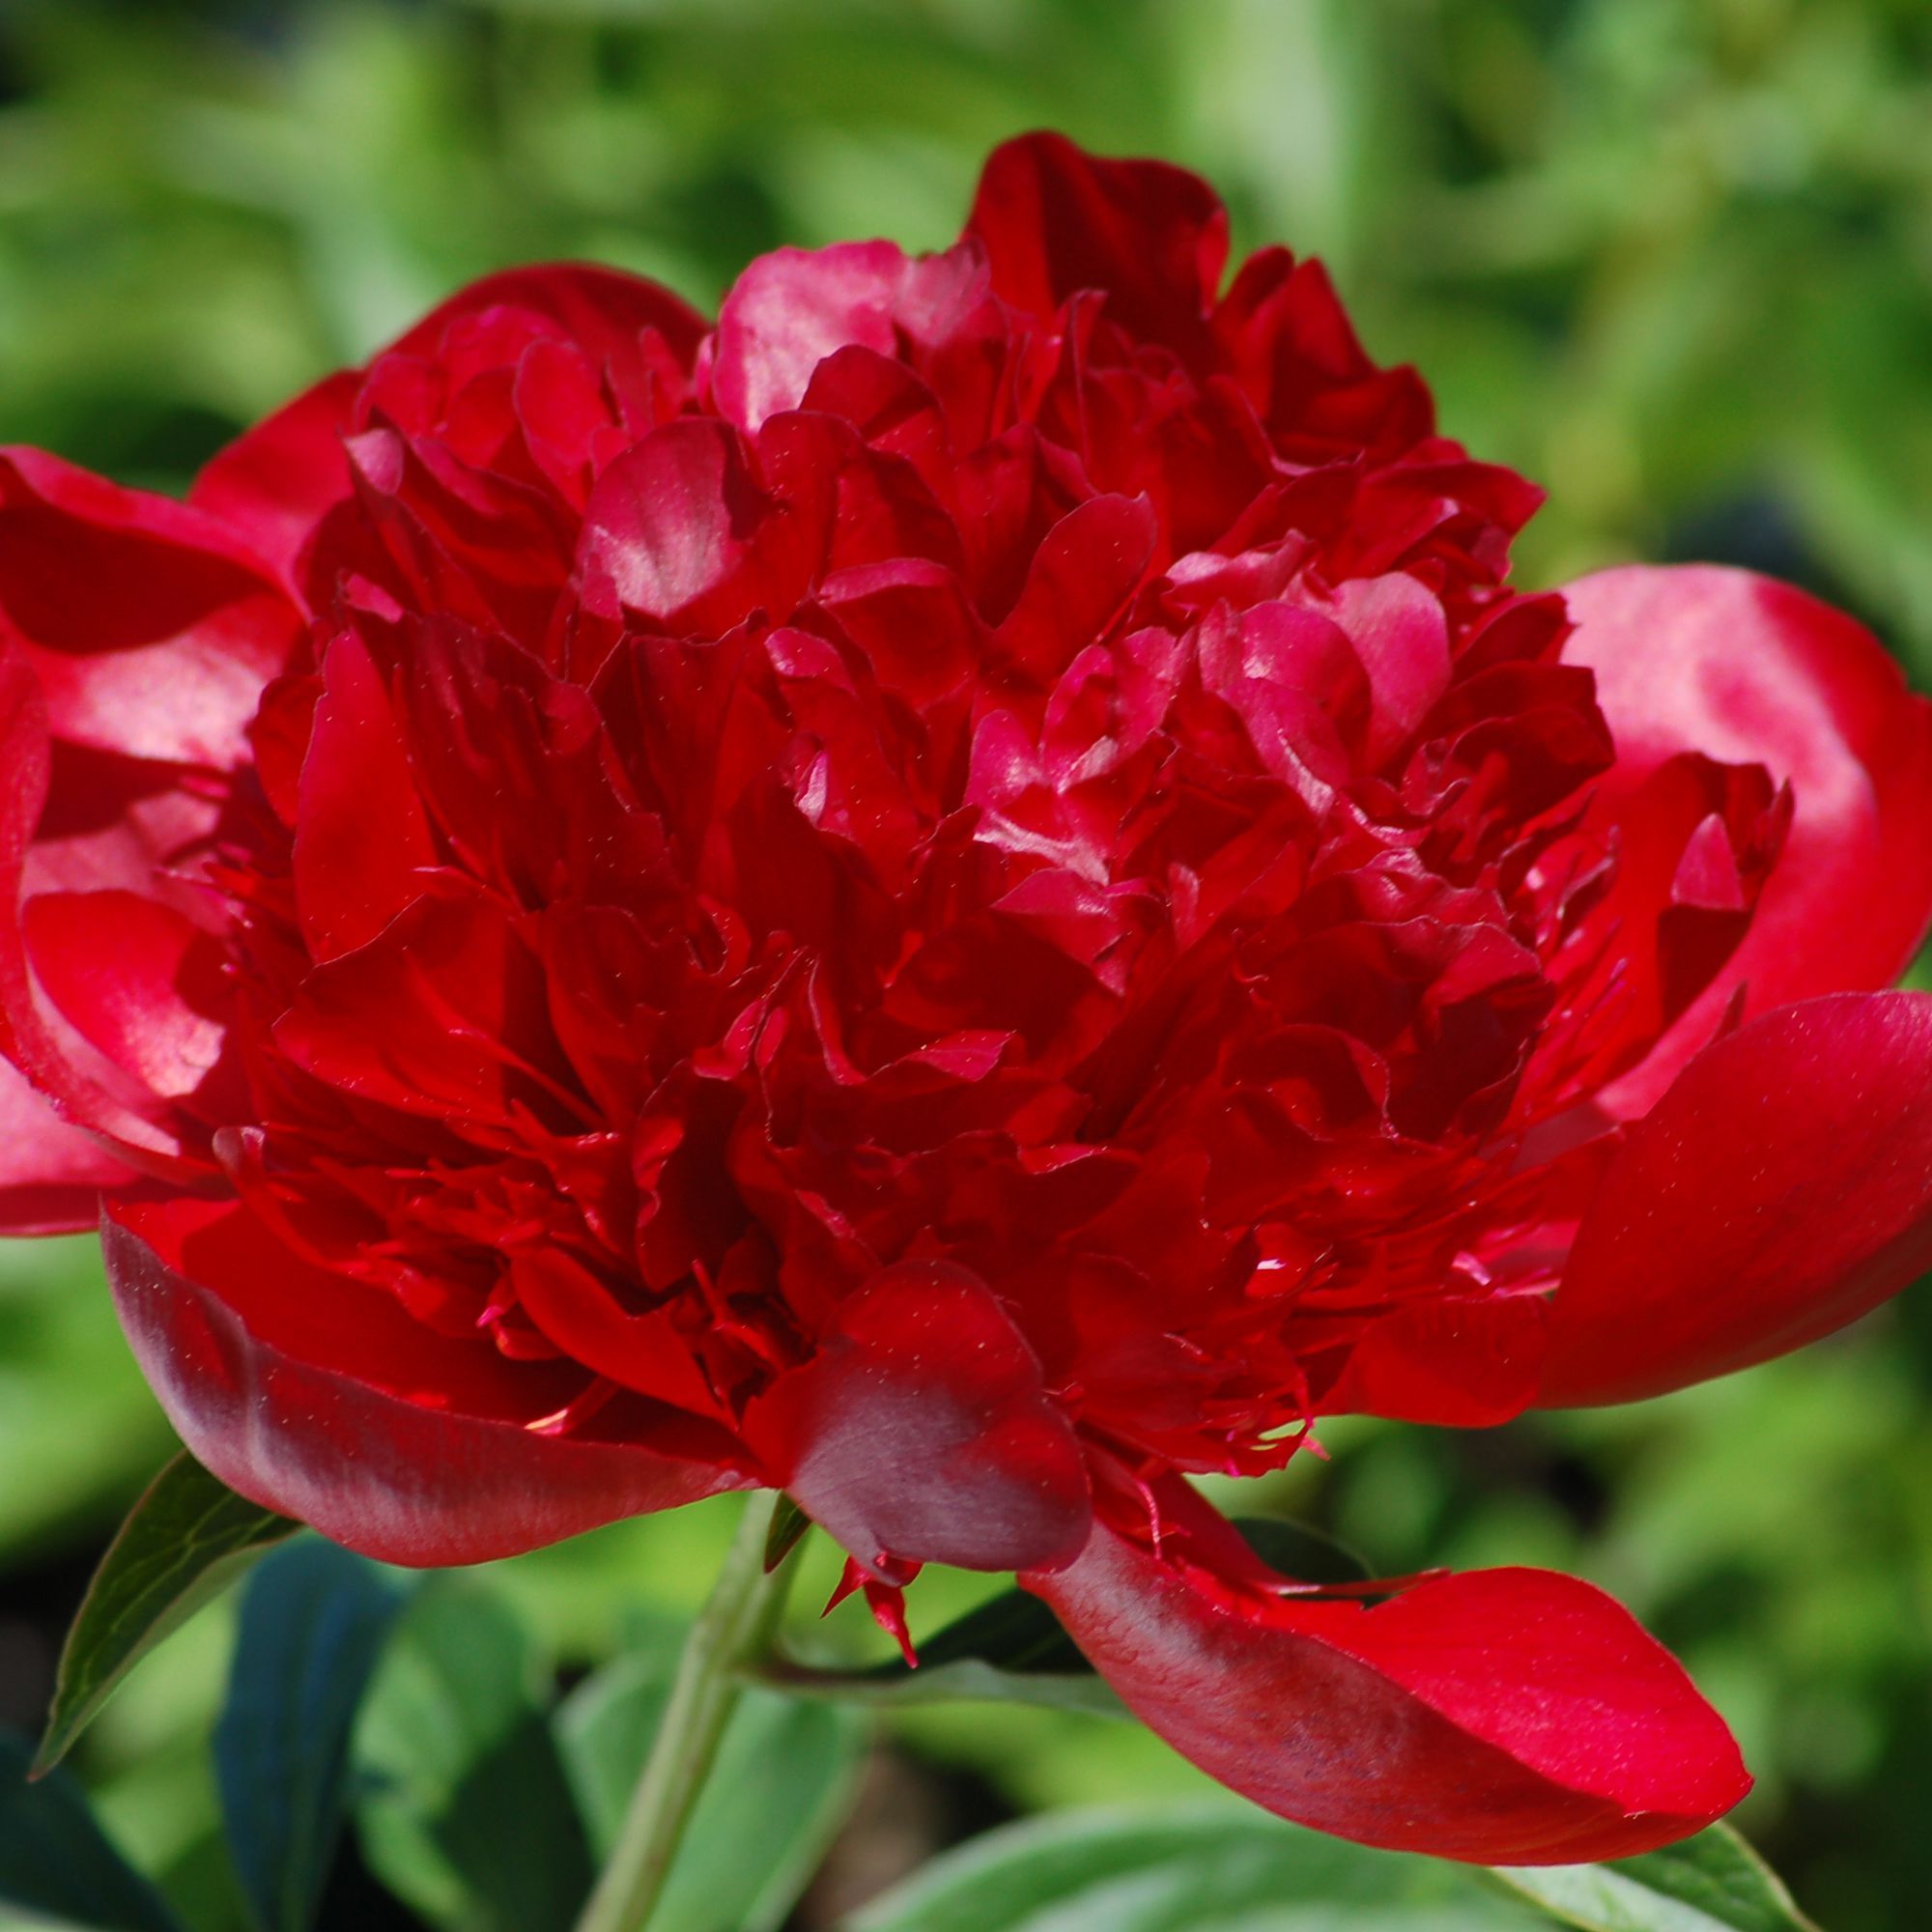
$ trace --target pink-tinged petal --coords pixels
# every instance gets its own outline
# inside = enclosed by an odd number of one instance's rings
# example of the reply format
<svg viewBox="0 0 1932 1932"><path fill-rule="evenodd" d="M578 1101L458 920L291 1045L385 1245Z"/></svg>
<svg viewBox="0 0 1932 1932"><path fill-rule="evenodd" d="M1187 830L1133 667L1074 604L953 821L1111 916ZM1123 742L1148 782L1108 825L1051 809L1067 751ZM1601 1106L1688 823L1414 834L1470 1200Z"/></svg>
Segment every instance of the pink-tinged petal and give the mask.
<svg viewBox="0 0 1932 1932"><path fill-rule="evenodd" d="M132 1350L184 1441L214 1474L248 1499L309 1522L330 1538L384 1561L423 1566L478 1562L524 1551L622 1518L675 1506L748 1483L740 1471L622 1440L539 1431L563 1390L552 1365L505 1362L486 1342L452 1342L412 1321L387 1293L313 1266L283 1246L242 1207L180 1199L123 1207L109 1215L102 1236L110 1282Z"/></svg>
<svg viewBox="0 0 1932 1932"><path fill-rule="evenodd" d="M1340 585L1333 595L1330 613L1350 641L1368 678L1373 699L1373 717L1368 735L1367 758L1378 766L1411 738L1416 728L1448 687L1451 671L1447 619L1442 605L1416 578L1398 572L1373 578L1352 580Z"/></svg>
<svg viewBox="0 0 1932 1932"><path fill-rule="evenodd" d="M966 231L987 250L995 292L1009 303L1039 318L1051 318L1069 297L1087 289L1106 292L1106 315L1124 328L1186 352L1203 341L1227 251L1227 214L1210 185L1185 170L1156 160L1111 160L1089 156L1058 133L1036 133L1004 144L986 161Z"/></svg>
<svg viewBox="0 0 1932 1932"><path fill-rule="evenodd" d="M750 431L776 413L799 407L820 363L842 349L856 348L894 357L902 331L917 340L946 334L983 291L985 272L976 256L958 249L938 257L911 258L890 242L839 243L817 251L784 247L751 263L722 303L712 353L711 390L720 413Z"/></svg>
<svg viewBox="0 0 1932 1932"><path fill-rule="evenodd" d="M1795 812L1787 843L1737 952L1647 1061L1606 1092L1605 1100L1624 1119L1640 1115L1711 1034L1740 983L1750 1014L1825 993L1882 987L1894 980L1923 936L1932 911L1932 705L1907 692L1900 668L1862 627L1796 588L1736 569L1630 567L1587 577L1564 592L1577 631L1563 648L1566 661L1589 665L1619 753L1604 797L1608 811L1664 759L1690 750L1728 763L1760 763L1794 791Z"/></svg>
<svg viewBox="0 0 1932 1932"><path fill-rule="evenodd" d="M810 1361L779 1380L746 1414L745 1435L778 1484L867 1567L879 1571L893 1558L994 1571L1052 1567L1076 1555L1087 1536L1092 1501L1082 1452L1070 1425L1043 1389L1039 1362L1001 1304L976 1274L949 1263L907 1260L884 1270L839 1306L837 1325Z"/></svg>
<svg viewBox="0 0 1932 1932"><path fill-rule="evenodd" d="M1932 1267L1932 994L1841 994L1778 1009L1704 1049L1647 1117L1632 1125L1580 1229L1553 1306L1541 1401L1548 1406L1634 1401L1740 1369L1812 1342L1861 1316Z"/></svg>
<svg viewBox="0 0 1932 1932"><path fill-rule="evenodd" d="M710 614L726 627L740 617L738 588L757 565L760 541L772 524L772 505L752 475L737 430L725 422L694 417L665 424L610 466L592 489L580 542L580 570L590 582L608 583L620 605L658 623L703 629Z"/></svg>
<svg viewBox="0 0 1932 1932"><path fill-rule="evenodd" d="M51 731L65 742L147 759L232 768L246 755L245 727L267 681L280 670L299 635L299 614L249 547L213 517L162 497L125 489L35 450L0 452L0 629L32 667L44 696Z"/></svg>
<svg viewBox="0 0 1932 1932"><path fill-rule="evenodd" d="M183 1172L180 1137L166 1122L167 1104L93 1047L47 1001L31 969L20 913L23 885L35 866L34 837L47 808L51 755L44 702L24 650L0 639L0 1052L69 1122L105 1135L145 1169L173 1178Z"/></svg>
<svg viewBox="0 0 1932 1932"><path fill-rule="evenodd" d="M1700 1830L1742 1799L1750 1784L1727 1729L1674 1661L1615 1602L1582 1581L1551 1573L1511 1568L1424 1580L1377 1605L1268 1594L1269 1577L1201 1500L1173 1480L1162 1486L1163 1555L1098 1520L1081 1558L1062 1572L1021 1579L1051 1605L1092 1662L1141 1719L1209 1775L1277 1814L1357 1842L1476 1862L1528 1864L1587 1861L1640 1853Z"/></svg>
<svg viewBox="0 0 1932 1932"><path fill-rule="evenodd" d="M419 892L418 869L436 865L438 856L390 702L366 646L352 633L330 643L323 667L324 685L298 787L298 813L293 861L297 900L304 937L318 961L335 958L373 939Z"/></svg>
<svg viewBox="0 0 1932 1932"><path fill-rule="evenodd" d="M82 1232L98 1226L101 1191L128 1185L138 1178L88 1134L61 1121L49 1104L10 1063L0 1058L0 1236L22 1236Z"/></svg>
<svg viewBox="0 0 1932 1932"><path fill-rule="evenodd" d="M342 371L325 378L216 454L198 475L188 495L189 504L218 519L241 535L276 575L293 600L300 601L298 562L308 537L326 513L351 494L350 472L342 445L362 379L358 371Z"/></svg>
<svg viewBox="0 0 1932 1932"><path fill-rule="evenodd" d="M91 1044L156 1094L170 1099L192 1094L214 1069L222 1051L233 999L222 949L212 937L173 908L131 892L46 893L28 899L21 908L21 923L35 977L64 1015Z"/></svg>
<svg viewBox="0 0 1932 1932"><path fill-rule="evenodd" d="M797 407L819 362L842 347L855 346L891 355L895 346L893 313L896 289L909 265L905 253L889 242L840 243L818 251L785 247L756 260L742 273L722 303L714 352L711 389L720 412L745 428L754 430L771 414Z"/></svg>

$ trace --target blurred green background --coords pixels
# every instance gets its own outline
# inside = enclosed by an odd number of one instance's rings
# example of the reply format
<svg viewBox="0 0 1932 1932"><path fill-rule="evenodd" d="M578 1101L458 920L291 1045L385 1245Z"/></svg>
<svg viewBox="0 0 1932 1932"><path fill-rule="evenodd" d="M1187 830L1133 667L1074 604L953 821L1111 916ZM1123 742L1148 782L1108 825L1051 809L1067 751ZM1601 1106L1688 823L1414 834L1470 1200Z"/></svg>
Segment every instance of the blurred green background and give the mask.
<svg viewBox="0 0 1932 1932"><path fill-rule="evenodd" d="M1049 123L1102 150L1161 153L1209 173L1231 201L1239 245L1276 239L1327 258L1374 353L1425 367L1450 434L1543 480L1553 498L1520 547L1522 581L1537 585L1623 555L1723 557L1804 581L1861 613L1923 681L1932 678L1932 17L1923 0L485 0L210 6L17 0L0 6L0 440L37 442L128 480L174 489L220 441L327 366L357 357L458 283L497 265L589 255L657 274L704 304L760 249L879 233L921 246L952 238L984 149L1019 128ZM1467 1435L1351 1425L1282 1481L1280 1500L1360 1546L1382 1571L1522 1560L1577 1569L1619 1593L1680 1653L1736 1727L1761 1781L1741 1819L1830 1932L1892 1932L1932 1918L1932 1287L1808 1355L1662 1403ZM0 1723L38 1724L58 1632L103 1537L169 1440L120 1343L87 1243L0 1247ZM1014 1810L1201 1785L1153 1741L1094 1720L1003 1709L907 1719L899 1736L914 1851ZM213 1611L138 1675L85 1747L82 1763L123 1842L185 1896L214 1886L206 1735L230 1626ZM490 1580L526 1607L566 1673L604 1656L640 1607L690 1604L729 1525L709 1509L621 1528L504 1567ZM930 1577L911 1599L917 1630L968 1601L965 1579ZM861 1641L851 1610L825 1627L832 1642Z"/></svg>

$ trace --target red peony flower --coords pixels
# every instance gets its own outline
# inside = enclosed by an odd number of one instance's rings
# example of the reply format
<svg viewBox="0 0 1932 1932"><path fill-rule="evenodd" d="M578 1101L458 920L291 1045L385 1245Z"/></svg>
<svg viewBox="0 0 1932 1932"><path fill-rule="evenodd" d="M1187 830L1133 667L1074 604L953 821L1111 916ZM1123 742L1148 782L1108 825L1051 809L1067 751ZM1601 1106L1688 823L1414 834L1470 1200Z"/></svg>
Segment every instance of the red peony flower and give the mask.
<svg viewBox="0 0 1932 1932"><path fill-rule="evenodd" d="M131 1345L187 1444L236 1490L389 1561L465 1563L734 1487L781 1486L842 1544L884 1606L922 1561L1020 1572L1140 1716L1213 1775L1280 1813L1364 1841L1495 1862L1616 1857L1696 1830L1747 1788L1733 1742L1676 1664L1607 1598L1571 1578L1519 1569L1420 1580L1367 1607L1268 1572L1182 1479L1278 1468L1336 1411L1459 1425L1653 1393L1756 1362L1853 1320L1932 1262L1932 1002L1888 991L1932 909L1932 718L1865 632L1795 590L1724 569L1614 570L1554 595L1507 588L1508 547L1538 493L1436 434L1423 383L1364 356L1319 266L1265 249L1223 286L1224 213L1193 176L1033 137L993 156L962 242L928 259L875 242L758 260L707 324L655 285L590 267L511 271L466 290L363 369L330 378L217 457L182 506L16 450L0 470L3 1144L6 1225L25 1233L104 1222L107 1262Z"/></svg>

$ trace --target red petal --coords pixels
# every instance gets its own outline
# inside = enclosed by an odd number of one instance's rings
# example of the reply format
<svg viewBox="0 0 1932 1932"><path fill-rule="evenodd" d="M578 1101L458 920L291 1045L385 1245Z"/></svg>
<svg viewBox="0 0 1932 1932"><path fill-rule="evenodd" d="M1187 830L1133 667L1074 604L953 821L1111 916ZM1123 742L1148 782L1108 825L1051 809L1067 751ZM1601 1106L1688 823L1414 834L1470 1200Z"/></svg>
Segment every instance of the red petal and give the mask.
<svg viewBox="0 0 1932 1932"><path fill-rule="evenodd" d="M1058 522L1045 536L1034 557L1018 600L997 632L999 648L1034 679L1048 685L1061 676L1078 653L1106 635L1142 582L1152 558L1158 522L1147 498L1106 496L1090 498Z"/></svg>
<svg viewBox="0 0 1932 1932"><path fill-rule="evenodd" d="M719 412L748 429L756 429L770 414L797 407L819 362L842 347L857 345L891 356L896 347L892 309L909 263L902 251L889 242L844 243L815 251L785 247L751 263L726 296L720 310L711 384Z"/></svg>
<svg viewBox="0 0 1932 1932"><path fill-rule="evenodd" d="M245 729L265 683L280 669L298 635L299 615L250 551L213 518L165 498L127 490L34 450L0 453L0 635L11 634L40 681L53 734L64 741L143 758L232 768L246 756Z"/></svg>
<svg viewBox="0 0 1932 1932"><path fill-rule="evenodd" d="M93 1050L50 1007L30 969L19 908L24 881L35 858L34 836L47 810L51 754L43 701L24 651L0 639L0 1051L56 1107L62 1118L110 1135L161 1173L178 1173L179 1137L161 1122L168 1108Z"/></svg>
<svg viewBox="0 0 1932 1932"><path fill-rule="evenodd" d="M1092 1508L1081 1448L1068 1422L1042 1387L1038 1361L1007 1312L977 1275L946 1262L905 1261L884 1270L839 1306L838 1326L809 1363L781 1379L746 1414L746 1437L781 1485L863 1564L876 1571L888 1557L994 1571L1050 1567L1073 1557L1085 1539Z"/></svg>
<svg viewBox="0 0 1932 1932"><path fill-rule="evenodd" d="M50 1106L9 1063L0 1059L0 1234L11 1237L89 1231L99 1224L100 1190L124 1185L137 1178L86 1133L60 1121Z"/></svg>
<svg viewBox="0 0 1932 1932"><path fill-rule="evenodd" d="M1107 292L1107 317L1132 332L1186 350L1202 340L1227 253L1227 214L1209 185L1184 170L1154 160L1112 160L1094 157L1059 134L1037 132L995 149L983 171L966 231L986 248L998 296L1039 318L1051 318L1070 296L1088 288Z"/></svg>
<svg viewBox="0 0 1932 1932"><path fill-rule="evenodd" d="M391 346L399 355L434 355L453 323L499 307L526 310L555 322L624 392L639 387L645 365L639 339L648 329L660 334L680 364L688 370L705 327L703 319L676 295L650 279L592 264L561 263L516 268L488 275L463 289L420 321Z"/></svg>
<svg viewBox="0 0 1932 1932"><path fill-rule="evenodd" d="M1167 1557L1101 1523L1071 1568L1021 1580L1053 1607L1086 1654L1137 1716L1208 1774L1280 1816L1362 1843L1486 1863L1561 1863L1629 1856L1690 1834L1732 1807L1750 1785L1731 1737L1677 1663L1612 1600L1574 1577L1520 1568L1428 1579L1378 1605L1272 1597L1236 1584L1255 1561L1200 1499L1176 1483L1161 1492Z"/></svg>
<svg viewBox="0 0 1932 1932"><path fill-rule="evenodd" d="M458 873L437 873L427 879L428 890L365 945L311 971L274 1030L275 1042L294 1064L346 1093L410 1113L458 1122L509 1122L521 1106L549 1119L559 1100L570 1118L570 1099L556 1092L562 1059L548 1023L546 990L541 969L500 901Z"/></svg>
<svg viewBox="0 0 1932 1932"><path fill-rule="evenodd" d="M318 961L335 958L373 939L418 892L417 868L435 866L437 854L388 698L366 646L352 634L334 639L325 657L323 689L299 780L298 820L293 858L296 893L304 936Z"/></svg>
<svg viewBox="0 0 1932 1932"><path fill-rule="evenodd" d="M1548 1406L1634 1400L1737 1370L1804 1345L1859 1317L1932 1267L1932 994L1841 994L1776 1010L1704 1049L1647 1118L1632 1125L1581 1227L1552 1310L1549 1351L1540 1400Z"/></svg>
<svg viewBox="0 0 1932 1932"><path fill-rule="evenodd" d="M299 602L298 564L306 539L327 511L351 494L351 476L342 445L362 379L359 371L343 371L324 379L216 454L196 478L187 501L233 527L276 573L290 596Z"/></svg>
<svg viewBox="0 0 1932 1932"><path fill-rule="evenodd" d="M224 1042L231 997L218 944L175 909L130 892L40 894L22 906L22 924L36 978L62 1012L93 1045L156 1094L174 1099L193 1093L216 1066Z"/></svg>
<svg viewBox="0 0 1932 1932"><path fill-rule="evenodd" d="M558 1391L547 1366L505 1363L486 1343L449 1342L410 1319L387 1294L311 1265L281 1246L244 1208L180 1199L123 1208L110 1216L102 1236L110 1279L132 1350L184 1441L219 1478L253 1501L307 1521L332 1539L384 1561L425 1566L474 1562L521 1552L624 1517L679 1505L746 1483L736 1471L623 1442L532 1433Z"/></svg>
<svg viewBox="0 0 1932 1932"><path fill-rule="evenodd" d="M743 614L734 606L756 598L735 598L736 587L757 564L759 545L770 525L771 506L752 476L737 430L723 421L692 417L669 423L650 434L608 468L591 492L581 537L581 567L607 580L623 607L665 624L701 630L714 616L723 627Z"/></svg>
<svg viewBox="0 0 1932 1932"><path fill-rule="evenodd" d="M1350 1346L1341 1377L1320 1403L1321 1412L1368 1414L1438 1426L1492 1427L1511 1419L1531 1404L1537 1392L1548 1312L1545 1296L1504 1293L1488 1295L1432 1296L1404 1305L1370 1323Z"/></svg>
<svg viewBox="0 0 1932 1932"><path fill-rule="evenodd" d="M1899 668L1862 627L1797 589L1743 571L1702 566L1657 568L1631 566L1586 578L1564 592L1578 630L1564 647L1565 660L1591 666L1619 754L1605 796L1613 804L1666 758L1690 750L1731 763L1760 762L1796 793L1792 831L1744 940L1726 966L1647 1061L1605 1093L1605 1102L1626 1119L1642 1113L1712 1032L1737 985L1746 985L1748 1014L1825 993L1888 985L1911 957L1932 916L1932 705L1907 693Z"/></svg>
<svg viewBox="0 0 1932 1932"><path fill-rule="evenodd" d="M713 1419L723 1419L723 1411L669 1312L661 1308L634 1315L626 1311L609 1284L559 1248L552 1247L516 1255L510 1273L519 1304L538 1329L565 1354L623 1387Z"/></svg>

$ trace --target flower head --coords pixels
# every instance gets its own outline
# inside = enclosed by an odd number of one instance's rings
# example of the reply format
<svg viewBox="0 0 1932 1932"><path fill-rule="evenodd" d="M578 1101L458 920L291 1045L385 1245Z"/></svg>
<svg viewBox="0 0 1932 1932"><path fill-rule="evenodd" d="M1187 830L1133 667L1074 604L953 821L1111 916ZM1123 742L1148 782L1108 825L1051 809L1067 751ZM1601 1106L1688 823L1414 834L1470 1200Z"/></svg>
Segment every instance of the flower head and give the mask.
<svg viewBox="0 0 1932 1932"><path fill-rule="evenodd" d="M881 242L764 257L705 322L655 285L587 267L516 270L467 289L364 368L329 379L219 456L183 507L17 451L0 469L0 865L5 1203L16 1230L81 1225L105 1194L108 1264L132 1345L189 1446L236 1489L393 1561L467 1562L733 1486L786 1488L888 1603L923 1561L1021 1572L1136 1710L1212 1773L1284 1813L1364 1840L1508 1862L1619 1855L1695 1829L1744 1790L1735 1747L1677 1666L1608 1600L1571 1578L1516 1570L1419 1581L1376 1605L1313 1598L1261 1566L1183 1478L1278 1468L1329 1412L1488 1425L1538 1403L1625 1399L1746 1365L1851 1320L1932 1260L1932 1010L1888 984L1932 910L1932 720L1867 635L1797 591L1732 572L1620 570L1541 597L1508 587L1508 547L1539 495L1438 435L1419 378L1367 359L1319 266L1265 249L1223 283L1225 217L1196 178L1035 136L993 156L960 243L920 259Z"/></svg>

